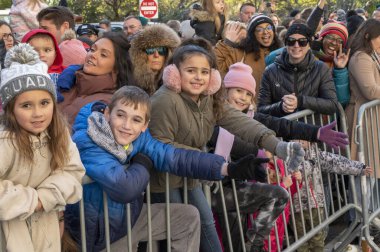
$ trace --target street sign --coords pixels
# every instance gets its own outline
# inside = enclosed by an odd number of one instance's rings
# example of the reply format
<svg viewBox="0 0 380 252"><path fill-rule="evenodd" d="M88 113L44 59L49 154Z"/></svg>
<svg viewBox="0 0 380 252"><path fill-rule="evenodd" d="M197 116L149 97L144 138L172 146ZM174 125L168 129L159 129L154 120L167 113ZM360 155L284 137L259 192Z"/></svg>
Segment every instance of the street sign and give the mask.
<svg viewBox="0 0 380 252"><path fill-rule="evenodd" d="M140 17L141 16L147 18L147 19L158 18L158 0L139 0Z"/></svg>

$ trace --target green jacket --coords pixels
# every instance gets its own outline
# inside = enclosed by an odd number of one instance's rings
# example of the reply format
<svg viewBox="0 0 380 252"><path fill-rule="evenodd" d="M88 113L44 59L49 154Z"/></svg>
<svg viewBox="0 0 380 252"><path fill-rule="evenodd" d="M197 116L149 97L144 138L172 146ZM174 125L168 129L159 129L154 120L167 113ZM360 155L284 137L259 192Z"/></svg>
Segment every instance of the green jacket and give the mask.
<svg viewBox="0 0 380 252"><path fill-rule="evenodd" d="M219 125L233 134L251 142L273 153L279 141L275 136L274 132L270 130L260 123L250 118L245 114L225 104L222 117L217 122L213 112L213 96L201 96L199 105L184 93L177 93L162 85L161 88L151 97L152 105L152 112L149 126L152 136L165 143L170 143L179 148L194 149L203 150L211 136L215 125ZM165 174L154 171L151 175L151 188L152 192L165 192ZM170 175L170 188L179 188L183 187L183 178L172 175ZM198 181L189 179L188 182L189 189L193 188Z"/></svg>

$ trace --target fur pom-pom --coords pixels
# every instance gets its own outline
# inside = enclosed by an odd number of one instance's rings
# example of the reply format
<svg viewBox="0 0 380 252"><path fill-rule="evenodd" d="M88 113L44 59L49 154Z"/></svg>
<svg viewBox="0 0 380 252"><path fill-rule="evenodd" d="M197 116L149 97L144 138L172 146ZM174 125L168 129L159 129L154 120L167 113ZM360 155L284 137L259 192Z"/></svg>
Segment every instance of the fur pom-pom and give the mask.
<svg viewBox="0 0 380 252"><path fill-rule="evenodd" d="M215 69L212 69L211 72L210 80L209 85L207 89L203 94L208 95L212 95L216 93L221 87L221 76L219 71Z"/></svg>
<svg viewBox="0 0 380 252"><path fill-rule="evenodd" d="M176 92L176 93L180 93L181 91L181 79L180 74L178 69L174 64L170 64L164 68L163 75L163 81L164 85L168 87L170 89Z"/></svg>
<svg viewBox="0 0 380 252"><path fill-rule="evenodd" d="M10 67L12 63L16 62L22 64L34 65L35 64L39 62L40 62L39 55L33 48L31 45L25 43L21 43L17 45L16 45L10 49L7 53L5 58L4 63L5 68Z"/></svg>

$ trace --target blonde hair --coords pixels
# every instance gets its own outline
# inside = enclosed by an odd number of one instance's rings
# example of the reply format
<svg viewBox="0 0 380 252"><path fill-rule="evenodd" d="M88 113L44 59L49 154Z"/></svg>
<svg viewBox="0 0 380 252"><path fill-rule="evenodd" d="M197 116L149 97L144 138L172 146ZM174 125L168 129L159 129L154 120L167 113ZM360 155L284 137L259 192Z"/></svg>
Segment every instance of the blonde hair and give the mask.
<svg viewBox="0 0 380 252"><path fill-rule="evenodd" d="M221 29L221 21L217 12L214 6L214 0L202 0L202 8L215 18L215 22L216 30L217 34ZM228 19L228 8L226 2L223 0L219 0L224 2L224 7L223 14L225 18L226 22Z"/></svg>
<svg viewBox="0 0 380 252"><path fill-rule="evenodd" d="M70 136L67 122L65 118L58 109L55 99L52 96L53 104L53 114L51 123L47 128L49 139L48 147L52 155L50 162L51 169L54 170L67 164L70 158L68 149ZM14 113L14 109L17 96L8 103L4 109L4 113L1 117L0 122L9 133L8 136L14 147L21 155L24 159L24 161L33 162L34 154L30 140L30 134L26 131L18 124Z"/></svg>

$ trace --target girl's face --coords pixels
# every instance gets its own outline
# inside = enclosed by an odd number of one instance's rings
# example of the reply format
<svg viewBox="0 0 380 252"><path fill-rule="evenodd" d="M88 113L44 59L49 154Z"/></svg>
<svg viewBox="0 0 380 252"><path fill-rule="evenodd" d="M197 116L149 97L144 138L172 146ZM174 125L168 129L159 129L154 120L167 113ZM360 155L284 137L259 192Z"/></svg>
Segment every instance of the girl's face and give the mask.
<svg viewBox="0 0 380 252"><path fill-rule="evenodd" d="M262 23L255 27L255 35L257 40L260 44L260 45L264 47L268 47L272 44L274 37L274 28L271 24L267 23Z"/></svg>
<svg viewBox="0 0 380 252"><path fill-rule="evenodd" d="M252 103L253 98L253 94L250 92L244 89L240 88L229 88L227 92L227 100L230 105L236 109L240 111L243 111L247 109Z"/></svg>
<svg viewBox="0 0 380 252"><path fill-rule="evenodd" d="M224 0L213 0L213 3L214 7L217 12L217 13L222 14L223 14L224 9L225 5Z"/></svg>
<svg viewBox="0 0 380 252"><path fill-rule="evenodd" d="M276 172L272 169L268 168L268 177L269 181L272 185L272 183L277 183L277 177Z"/></svg>
<svg viewBox="0 0 380 252"><path fill-rule="evenodd" d="M5 48L7 51L11 48L13 47L14 43L14 39L12 35L11 29L6 25L2 25L1 27L0 25L0 39L4 41Z"/></svg>
<svg viewBox="0 0 380 252"><path fill-rule="evenodd" d="M380 36L377 37L372 39L371 40L371 46L374 51L379 54L380 54Z"/></svg>
<svg viewBox="0 0 380 252"><path fill-rule="evenodd" d="M114 72L115 60L115 53L113 44L110 39L105 38L101 38L93 44L90 50L86 55L85 62L83 67L83 71L88 74L95 75L102 75Z"/></svg>
<svg viewBox="0 0 380 252"><path fill-rule="evenodd" d="M181 77L181 86L182 92L187 94L196 102L198 101L199 95L207 89L209 84L211 68L208 60L205 55L199 54L195 54L190 56L183 61L180 65L179 69Z"/></svg>
<svg viewBox="0 0 380 252"><path fill-rule="evenodd" d="M22 93L15 98L16 99L13 112L16 120L20 127L31 134L38 135L42 132L46 130L50 124L52 120L54 107L54 102L50 93L44 90L34 90L28 91Z"/></svg>

